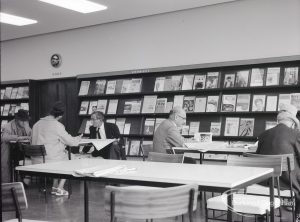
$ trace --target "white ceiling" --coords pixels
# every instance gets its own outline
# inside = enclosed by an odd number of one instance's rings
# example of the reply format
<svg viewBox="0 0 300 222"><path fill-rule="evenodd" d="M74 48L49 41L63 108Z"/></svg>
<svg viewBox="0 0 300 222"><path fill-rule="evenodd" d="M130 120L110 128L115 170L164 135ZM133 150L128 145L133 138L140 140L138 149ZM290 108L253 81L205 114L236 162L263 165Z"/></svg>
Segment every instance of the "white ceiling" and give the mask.
<svg viewBox="0 0 300 222"><path fill-rule="evenodd" d="M234 1L236 0L90 0L107 6L109 8L103 11L86 14L76 12L41 2L37 0L1 0L1 12L9 13L37 20L39 23L20 27L1 23L1 41L48 33L78 28L88 26L123 20L164 13L181 10L199 7L221 3Z"/></svg>

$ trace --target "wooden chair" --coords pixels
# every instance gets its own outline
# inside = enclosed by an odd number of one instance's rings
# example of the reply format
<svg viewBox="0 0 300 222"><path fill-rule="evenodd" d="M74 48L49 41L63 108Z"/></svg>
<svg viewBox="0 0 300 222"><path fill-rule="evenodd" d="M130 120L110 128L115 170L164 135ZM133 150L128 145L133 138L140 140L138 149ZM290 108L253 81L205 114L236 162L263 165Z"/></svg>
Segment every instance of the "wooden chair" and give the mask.
<svg viewBox="0 0 300 222"><path fill-rule="evenodd" d="M169 154L153 152L149 152L148 156L147 161L157 162L161 162L178 163L183 163L184 157L184 155L182 154Z"/></svg>
<svg viewBox="0 0 300 222"><path fill-rule="evenodd" d="M293 222L295 222L296 218L295 217L295 195L293 191L292 186L291 174L295 167L294 160L294 155L292 154L269 155L267 155L249 153L244 153L243 155L247 157L262 158L266 158L275 159L278 157L282 157L282 172L286 172L288 173L289 181L289 188L286 190L281 190L279 179L279 177L276 177L277 187L274 192L277 193L280 198L284 199L289 200L292 202L292 208ZM249 194L260 195L269 195L269 188L265 186L257 184L255 184L248 187L246 192ZM284 201L281 202L284 203Z"/></svg>
<svg viewBox="0 0 300 222"><path fill-rule="evenodd" d="M238 193L233 195L233 211L242 215L242 216L251 214L256 216L257 215L265 215L267 222L269 218L270 204L270 196L250 195L242 193ZM273 168L274 171L273 176L278 178L281 174L282 168L282 157L277 157L273 159L267 158L260 158L229 156L227 161L227 165L230 166L258 167ZM227 211L227 194L222 194L224 195L214 197L207 200L206 209L206 220L211 219L217 220L219 218L209 218L208 214L208 210L219 211ZM275 209L280 207L280 198L274 198L274 207Z"/></svg>
<svg viewBox="0 0 300 222"><path fill-rule="evenodd" d="M33 221L37 222L39 220L29 220L23 219L22 214L22 210L27 209L28 207L27 199L23 185L21 182L15 182L13 183L3 183L2 186L2 212L6 212L15 211L16 213L16 218L18 219L14 219L6 221L7 222L28 222Z"/></svg>
<svg viewBox="0 0 300 222"><path fill-rule="evenodd" d="M197 191L198 187L197 184L191 184L189 185L185 185L167 188L162 188L150 187L147 189L141 189L135 186L123 187L107 186L105 189L105 210L110 212L111 222L115 222L116 218L137 219L146 219L146 221L159 218L174 217L188 213L189 217L189 221L193 222L192 212L196 210L197 204Z"/></svg>

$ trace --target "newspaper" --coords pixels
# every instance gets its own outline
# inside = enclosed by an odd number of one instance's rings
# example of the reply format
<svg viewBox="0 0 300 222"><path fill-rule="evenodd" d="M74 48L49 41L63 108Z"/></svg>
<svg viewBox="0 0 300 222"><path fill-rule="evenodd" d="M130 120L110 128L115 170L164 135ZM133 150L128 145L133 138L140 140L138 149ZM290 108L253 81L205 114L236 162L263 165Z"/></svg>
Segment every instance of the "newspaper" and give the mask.
<svg viewBox="0 0 300 222"><path fill-rule="evenodd" d="M117 140L115 139L81 139L80 143L78 144L93 144L93 145L98 151L102 149L111 143Z"/></svg>

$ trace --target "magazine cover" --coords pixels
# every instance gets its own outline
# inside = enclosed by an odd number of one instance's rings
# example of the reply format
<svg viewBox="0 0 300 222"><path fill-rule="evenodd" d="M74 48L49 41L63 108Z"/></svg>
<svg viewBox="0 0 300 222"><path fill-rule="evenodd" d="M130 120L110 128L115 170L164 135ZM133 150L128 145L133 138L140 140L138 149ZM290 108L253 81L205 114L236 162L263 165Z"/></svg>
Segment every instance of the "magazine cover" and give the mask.
<svg viewBox="0 0 300 222"><path fill-rule="evenodd" d="M279 94L278 103L278 111L280 111L282 106L284 105L282 104L290 104L291 102L291 94Z"/></svg>
<svg viewBox="0 0 300 222"><path fill-rule="evenodd" d="M280 67L273 67L271 68L267 68L266 82L266 86L279 85L280 69Z"/></svg>
<svg viewBox="0 0 300 222"><path fill-rule="evenodd" d="M260 112L265 110L265 99L266 95L253 95L252 111L255 112Z"/></svg>
<svg viewBox="0 0 300 222"><path fill-rule="evenodd" d="M87 95L89 90L90 82L91 81L81 81L81 87L80 85L79 95Z"/></svg>
<svg viewBox="0 0 300 222"><path fill-rule="evenodd" d="M106 80L97 80L95 84L95 85L94 93L95 95L104 94L105 90L106 82Z"/></svg>
<svg viewBox="0 0 300 222"><path fill-rule="evenodd" d="M206 77L206 75L204 74L197 74L199 75L195 75L194 79L194 83L193 88L195 90L201 89L205 89Z"/></svg>
<svg viewBox="0 0 300 222"><path fill-rule="evenodd" d="M90 101L88 114L90 115L91 114L96 111L97 111L97 107L98 101Z"/></svg>
<svg viewBox="0 0 300 222"><path fill-rule="evenodd" d="M268 95L266 101L266 111L277 111L277 106L278 96L276 95L274 96Z"/></svg>
<svg viewBox="0 0 300 222"><path fill-rule="evenodd" d="M251 95L249 94L239 94L237 95L236 110L238 112L248 112L250 109L250 99Z"/></svg>
<svg viewBox="0 0 300 222"><path fill-rule="evenodd" d="M82 101L81 104L79 114L82 115L87 114L89 105L89 101Z"/></svg>
<svg viewBox="0 0 300 222"><path fill-rule="evenodd" d="M253 136L254 126L254 118L242 118L240 119L239 132L239 136Z"/></svg>
<svg viewBox="0 0 300 222"><path fill-rule="evenodd" d="M211 132L213 136L220 136L221 134L221 122L211 122L210 131Z"/></svg>
<svg viewBox="0 0 300 222"><path fill-rule="evenodd" d="M183 105L183 109L187 112L194 112L195 102L195 96L186 96L188 97L184 97Z"/></svg>
<svg viewBox="0 0 300 222"><path fill-rule="evenodd" d="M188 75L184 75L183 77L182 86L182 90L192 90L193 88L194 75L192 74Z"/></svg>
<svg viewBox="0 0 300 222"><path fill-rule="evenodd" d="M249 74L249 70L245 70L241 71L238 71L236 77L236 81L235 86L238 87L247 87L248 85Z"/></svg>
<svg viewBox="0 0 300 222"><path fill-rule="evenodd" d="M264 80L264 74L265 70L261 68L253 68L251 72L251 79L250 86L263 86Z"/></svg>
<svg viewBox="0 0 300 222"><path fill-rule="evenodd" d="M286 85L297 85L298 83L298 69L300 68L296 67L287 67L289 68L285 68L284 73L284 79L283 84Z"/></svg>
<svg viewBox="0 0 300 222"><path fill-rule="evenodd" d="M155 91L153 92L164 91L164 89L165 77L157 77L155 83L154 90Z"/></svg>
<svg viewBox="0 0 300 222"><path fill-rule="evenodd" d="M206 109L207 97L196 97L195 102L195 107L194 112L205 112Z"/></svg>
<svg viewBox="0 0 300 222"><path fill-rule="evenodd" d="M107 82L106 94L114 94L115 92L116 84L116 80L111 80Z"/></svg>
<svg viewBox="0 0 300 222"><path fill-rule="evenodd" d="M222 101L221 112L233 112L235 111L236 101L236 95L223 95L222 97Z"/></svg>
<svg viewBox="0 0 300 222"><path fill-rule="evenodd" d="M223 87L225 88L229 88L234 87L235 78L235 74L225 74L224 80L224 84Z"/></svg>
<svg viewBox="0 0 300 222"><path fill-rule="evenodd" d="M296 106L299 112L300 109L300 93L292 93L291 96L291 104L295 106L295 108Z"/></svg>
<svg viewBox="0 0 300 222"><path fill-rule="evenodd" d="M239 122L239 118L237 118L227 117L225 123L224 137L225 136L238 136Z"/></svg>
<svg viewBox="0 0 300 222"><path fill-rule="evenodd" d="M174 75L173 77L172 75L171 82L171 90L174 91L181 90L182 82L182 76L180 75Z"/></svg>
<svg viewBox="0 0 300 222"><path fill-rule="evenodd" d="M206 111L207 112L217 112L218 108L219 96L208 96L207 100Z"/></svg>
<svg viewBox="0 0 300 222"><path fill-rule="evenodd" d="M206 84L206 88L208 89L213 88L217 88L218 86L219 76L219 72L208 72L207 75Z"/></svg>
<svg viewBox="0 0 300 222"><path fill-rule="evenodd" d="M155 113L164 113L166 108L167 100L167 98L158 98L156 101Z"/></svg>
<svg viewBox="0 0 300 222"><path fill-rule="evenodd" d="M143 134L146 135L153 135L154 132L155 120L154 118L146 118L145 120Z"/></svg>

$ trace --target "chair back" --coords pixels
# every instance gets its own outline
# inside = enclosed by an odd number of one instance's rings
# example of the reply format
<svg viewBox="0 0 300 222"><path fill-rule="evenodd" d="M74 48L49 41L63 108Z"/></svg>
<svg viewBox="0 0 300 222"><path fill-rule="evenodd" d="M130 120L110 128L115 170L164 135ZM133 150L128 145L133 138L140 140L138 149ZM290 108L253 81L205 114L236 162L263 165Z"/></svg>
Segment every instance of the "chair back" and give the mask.
<svg viewBox="0 0 300 222"><path fill-rule="evenodd" d="M4 212L11 211L15 211L18 217L20 218L21 216L21 210L23 209L27 209L28 207L27 200L24 188L22 183L20 182L16 182L12 183L3 183L2 186L2 211Z"/></svg>
<svg viewBox="0 0 300 222"><path fill-rule="evenodd" d="M273 158L253 157L230 156L229 156L228 155L227 164L227 165L232 166L241 166L252 167L256 167L273 168L274 172L273 173L274 177L278 177L281 176L282 168L282 159L284 159L280 156L275 157Z"/></svg>
<svg viewBox="0 0 300 222"><path fill-rule="evenodd" d="M156 162L161 162L178 163L183 163L184 155L182 154L171 154L161 153L153 152L149 152L147 161Z"/></svg>
<svg viewBox="0 0 300 222"><path fill-rule="evenodd" d="M25 156L34 157L42 157L43 159L43 163L45 163L45 160L46 150L44 145L32 145L22 144L23 158L23 165L25 165Z"/></svg>
<svg viewBox="0 0 300 222"><path fill-rule="evenodd" d="M267 158L273 158L282 157L282 172L288 171L289 172L293 171L295 167L294 159L294 155L292 154L285 154L271 155L267 155L251 153L244 153L243 155L246 157L253 157L260 158L258 157Z"/></svg>
<svg viewBox="0 0 300 222"><path fill-rule="evenodd" d="M111 213L111 219L116 218L147 219L163 218L181 215L196 210L197 204L197 193L198 188L197 184L188 184L190 185L185 185L167 188L146 187L145 189L136 186L130 187L123 187L107 186L105 190L105 209Z"/></svg>

